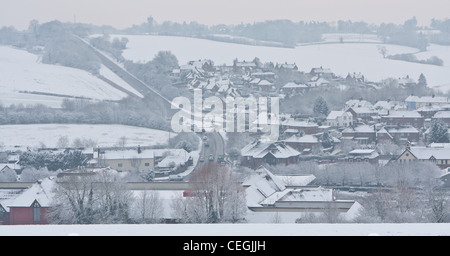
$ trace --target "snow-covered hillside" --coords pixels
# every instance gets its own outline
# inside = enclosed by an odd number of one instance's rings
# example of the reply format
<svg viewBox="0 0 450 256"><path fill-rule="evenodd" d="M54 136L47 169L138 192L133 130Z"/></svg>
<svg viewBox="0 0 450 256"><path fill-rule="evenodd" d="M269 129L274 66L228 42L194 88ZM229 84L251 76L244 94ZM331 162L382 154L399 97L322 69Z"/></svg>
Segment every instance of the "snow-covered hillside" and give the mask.
<svg viewBox="0 0 450 256"><path fill-rule="evenodd" d="M40 57L26 51L4 46L0 46L0 103L4 105L19 104L41 104L52 107L60 107L64 96L81 97L97 100L119 100L127 96L127 94L115 88L91 74L85 71L61 66L44 64L40 62ZM101 73L109 77L113 76L108 71L103 68ZM123 84L119 83L119 86Z"/></svg>
<svg viewBox="0 0 450 256"><path fill-rule="evenodd" d="M408 76L417 80L422 72L426 76L429 86L438 88L444 91L450 90L450 73L449 46L443 46L431 45L428 52L418 53L418 49L404 46L383 44L379 43L373 36L352 35L344 34L344 43L330 43L340 39L338 34L330 34L325 37L326 44L314 44L300 45L294 49L246 45L220 42L202 39L168 36L140 35L119 35L111 36L112 39L116 37L127 37L129 42L123 56L127 59L137 62L151 61L158 51L170 51L178 58L180 65L192 60L205 59L212 59L217 66L223 64L232 65L234 59L252 61L256 56L263 62L286 63L296 63L300 70L308 72L315 67L329 68L338 75L345 77L349 73L360 72L370 81L376 82L389 77L396 78ZM430 56L436 56L444 60L444 66L438 66L387 59L382 56L379 51L380 46L385 46L388 55L407 53L414 53L420 59Z"/></svg>
<svg viewBox="0 0 450 256"><path fill-rule="evenodd" d="M169 132L159 130L121 125L97 125L75 124L35 124L31 125L0 125L0 132L1 136L0 141L5 148L10 148L16 146L25 147L34 147L38 146L42 143L49 147L56 147L60 137L67 136L70 147L75 139L89 139L97 143L97 146L104 147L112 146L116 145L121 137L126 137L126 146L140 146L161 145L166 144L169 138ZM171 135L174 136L173 132Z"/></svg>

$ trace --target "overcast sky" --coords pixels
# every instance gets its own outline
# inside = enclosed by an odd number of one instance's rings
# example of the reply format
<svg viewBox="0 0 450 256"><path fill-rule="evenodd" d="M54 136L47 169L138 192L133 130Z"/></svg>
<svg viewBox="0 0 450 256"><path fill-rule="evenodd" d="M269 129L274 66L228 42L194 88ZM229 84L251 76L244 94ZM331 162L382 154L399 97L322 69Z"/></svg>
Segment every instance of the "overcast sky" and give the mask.
<svg viewBox="0 0 450 256"><path fill-rule="evenodd" d="M68 21L74 21L99 25L111 25L118 28L124 28L145 22L148 16L153 16L156 21L160 23L167 20L178 22L185 22L196 21L205 25L251 23L257 21L280 19L288 19L294 21L334 21L341 20L364 21L377 24L384 22L402 23L415 15L420 25L428 25L432 18L441 19L450 18L450 0L307 0L169 0L0 0L0 27L7 26L13 26L20 30L27 28L30 21L35 19L42 23L53 20Z"/></svg>

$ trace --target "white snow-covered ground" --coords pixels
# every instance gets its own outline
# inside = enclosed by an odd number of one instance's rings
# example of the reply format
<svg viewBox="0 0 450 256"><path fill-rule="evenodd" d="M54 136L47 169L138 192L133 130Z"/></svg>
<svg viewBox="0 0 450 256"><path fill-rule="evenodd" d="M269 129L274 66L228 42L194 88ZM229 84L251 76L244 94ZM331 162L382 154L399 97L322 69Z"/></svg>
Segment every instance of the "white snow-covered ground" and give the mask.
<svg viewBox="0 0 450 256"><path fill-rule="evenodd" d="M382 236L450 236L450 224L426 224L173 224L110 225L52 225L20 226L0 226L0 236L112 236L373 236L377 235Z"/></svg>
<svg viewBox="0 0 450 256"><path fill-rule="evenodd" d="M345 77L349 73L361 73L370 81L377 82L386 78L396 78L409 76L417 80L422 72L426 76L429 87L437 87L444 91L450 91L450 66L448 46L442 46L430 45L429 51L418 54L417 58L421 59L427 55L436 56L444 60L444 66L438 66L386 59L379 53L379 46L386 47L388 55L404 53L416 53L420 50L414 48L403 46L377 43L375 38L368 36L345 34L344 41L349 39L349 44L335 43L311 45L300 45L294 49L246 45L220 42L202 39L168 36L140 35L117 35L111 36L112 39L116 37L127 37L129 42L123 56L127 59L137 62L144 62L152 60L159 51L171 51L178 59L181 66L191 60L210 59L217 65L225 64L232 65L234 59L252 61L256 56L263 62L271 61L275 63L296 63L300 70L308 72L315 67L329 68L338 75ZM325 40L329 42L340 39L338 34L327 34Z"/></svg>
<svg viewBox="0 0 450 256"><path fill-rule="evenodd" d="M90 139L96 142L99 147L106 147L116 145L121 137L125 136L127 140L126 146L140 146L161 145L166 144L169 138L169 132L160 130L121 125L99 125L77 124L35 124L31 125L0 125L0 142L6 148L12 148L15 146L28 147L36 147L43 143L48 147L56 147L60 137L67 136L70 147L75 139ZM172 132L170 136L176 136Z"/></svg>
<svg viewBox="0 0 450 256"><path fill-rule="evenodd" d="M55 94L89 98L97 100L119 100L127 96L127 94L115 88L91 74L85 71L78 69L55 65L43 64L40 60L40 56L29 53L25 50L21 50L6 46L0 46L0 103L4 105L19 104L25 105L38 103L52 107L60 107L62 101L65 97L59 97L43 95L20 93L22 91ZM102 73L109 77L113 76L103 68ZM118 84L123 85L123 82Z"/></svg>

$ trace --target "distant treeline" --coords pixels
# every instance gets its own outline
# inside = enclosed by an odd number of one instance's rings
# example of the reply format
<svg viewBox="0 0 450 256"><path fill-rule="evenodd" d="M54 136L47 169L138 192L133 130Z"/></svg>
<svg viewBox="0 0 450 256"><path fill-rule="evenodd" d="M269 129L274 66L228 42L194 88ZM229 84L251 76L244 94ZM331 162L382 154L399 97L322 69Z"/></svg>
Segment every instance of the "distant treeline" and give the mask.
<svg viewBox="0 0 450 256"><path fill-rule="evenodd" d="M160 115L154 110L158 108L151 99L135 99L127 98L116 103L110 102L93 102L81 99L67 99L63 101L61 110L40 105L32 105L28 106L20 105L13 105L8 107L0 106L0 125L13 124L45 124L56 123L79 124L118 124L165 130L169 129L169 125L167 121L162 119Z"/></svg>

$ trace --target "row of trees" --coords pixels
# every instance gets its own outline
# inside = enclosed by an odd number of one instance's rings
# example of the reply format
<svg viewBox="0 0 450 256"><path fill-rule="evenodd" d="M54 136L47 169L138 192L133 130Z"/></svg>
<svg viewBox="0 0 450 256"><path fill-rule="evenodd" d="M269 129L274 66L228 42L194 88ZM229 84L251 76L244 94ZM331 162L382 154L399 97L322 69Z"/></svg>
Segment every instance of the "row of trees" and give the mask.
<svg viewBox="0 0 450 256"><path fill-rule="evenodd" d="M170 205L164 204L161 195L153 191L137 191L133 192L128 189L125 179L114 170L104 169L94 173L86 172L79 175L61 177L56 185L54 199L49 216L52 223L63 224L126 223L156 223L162 221L164 212L170 212L167 207L172 209L172 218L188 223L202 223L235 222L243 220L246 210L245 194L242 187L232 172L226 167L211 163L199 170L191 181L193 185L190 197L185 198L181 196L173 199Z"/></svg>
<svg viewBox="0 0 450 256"><path fill-rule="evenodd" d="M46 168L50 171L65 170L75 168L82 166L86 166L88 160L84 154L80 151L68 151L60 153L40 152L34 152L26 151L20 155L20 162L19 162L22 167L31 167L37 169Z"/></svg>
<svg viewBox="0 0 450 256"><path fill-rule="evenodd" d="M322 34L327 33L343 33L376 34L387 43L393 43L410 46L425 50L429 42L450 43L439 34L428 35L416 32L421 29L418 25L416 16L406 20L403 24L383 23L379 25L371 24L361 21L355 22L348 20L340 20L336 23L324 22L293 22L289 20L272 20L250 24L227 25L223 24L208 27L197 22L181 23L166 21L160 24L153 19L153 17L149 17L146 22L124 30L127 33L150 33L198 37L221 34L237 36L236 38L218 37L207 37L216 40L226 40L239 43L255 44L255 42L241 39L246 38L262 41L266 41L277 42L287 47L294 47L297 43L318 42L322 40ZM433 19L431 23L431 27L440 30L442 34L448 35L448 20L441 21Z"/></svg>
<svg viewBox="0 0 450 256"><path fill-rule="evenodd" d="M354 199L364 207L354 222L375 223L392 222L396 223L403 222L450 222L450 199L447 190L442 189L440 178L442 172L434 163L418 162L411 164L398 164L394 163L384 166L373 165L368 163L342 163L333 165L319 166L312 162L303 162L303 163L281 169L271 167L274 172L306 175L311 173L316 177L315 184L325 186L356 186L370 186L375 189L369 193L360 194L355 193L351 196L342 192L337 194L338 199ZM307 215L300 217L298 222L339 222L344 220L336 217L331 208L328 214L320 217Z"/></svg>
<svg viewBox="0 0 450 256"><path fill-rule="evenodd" d="M147 98L142 99L126 98L118 102L93 102L81 99L67 99L62 102L62 109L51 108L41 105L31 105L27 106L21 105L12 105L8 107L4 107L0 105L0 124L41 124L60 123L83 124L118 124L142 127L166 130L169 128L168 121L163 119L160 114L153 111L159 107L155 101Z"/></svg>

